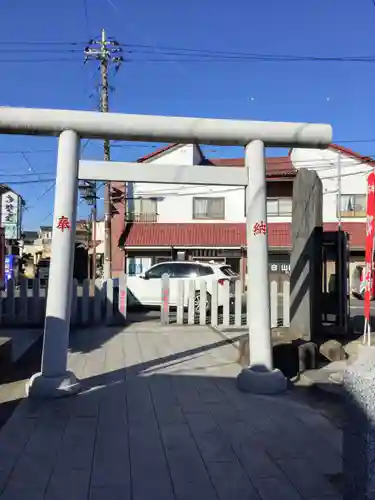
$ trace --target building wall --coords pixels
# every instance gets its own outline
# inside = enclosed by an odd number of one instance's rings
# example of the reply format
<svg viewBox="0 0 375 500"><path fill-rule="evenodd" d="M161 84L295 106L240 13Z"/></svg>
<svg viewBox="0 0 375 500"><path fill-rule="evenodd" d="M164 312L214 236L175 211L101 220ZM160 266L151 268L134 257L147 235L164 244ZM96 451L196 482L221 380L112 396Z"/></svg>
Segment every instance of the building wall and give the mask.
<svg viewBox="0 0 375 500"><path fill-rule="evenodd" d="M349 194L366 194L367 190L367 177L372 168L368 165L363 163L359 160L330 149L324 150L300 149L293 149L291 156L292 161L296 169L307 168L316 170L323 183L323 216L324 222L336 222L338 211L338 161L340 156L341 166L341 192L342 196ZM365 217L343 217L342 221L349 221L365 222Z"/></svg>
<svg viewBox="0 0 375 500"><path fill-rule="evenodd" d="M181 184L136 183L128 188L128 198L147 197L153 197L158 199L158 223L186 223L193 222L198 223L245 222L245 193L244 188L229 186L200 186ZM148 162L157 165L169 164L182 165L195 165L196 169L207 168L203 165L197 165L201 160L199 150L193 145L184 145ZM225 217L221 220L206 219L202 220L193 218L193 197L225 197ZM279 197L292 195L292 180L288 182L277 182L269 183L268 190L268 196ZM269 222L288 222L291 217L269 217ZM129 204L130 211L135 209L130 199ZM220 167L217 168L220 173Z"/></svg>
<svg viewBox="0 0 375 500"><path fill-rule="evenodd" d="M104 221L97 221L96 226L96 241L97 241L101 242L97 245L96 250L97 255L104 254Z"/></svg>
<svg viewBox="0 0 375 500"><path fill-rule="evenodd" d="M186 223L191 222L198 223L245 222L244 208L245 204L245 189L227 186L197 186L178 184L167 184L138 183L129 185L127 195L130 211L134 209L134 199L141 197L158 197L158 223ZM336 222L338 210L338 184L337 167L339 157L341 162L341 192L343 196L347 194L360 194L365 195L367 190L367 176L371 168L359 160L332 149L322 150L300 149L292 149L291 154L291 159L296 169L307 168L316 170L323 183L323 216L324 222ZM205 168L204 164L200 166L201 157L199 149L193 145L185 145L177 147L158 157L152 158L147 162L155 164L155 168L164 164L190 165L196 168ZM221 220L197 220L193 218L193 196L213 197L218 196L225 196L225 218ZM124 205L120 203L116 204L117 211L112 221L113 233L112 253L114 273L124 271L125 265L123 253L118 249L118 241L125 228L124 219ZM292 197L293 185L293 178L286 178L277 181L267 180L267 197L276 198ZM275 216L267 218L269 222L291 222L291 216ZM343 222L365 222L365 217L342 217ZM123 191L123 183L114 183L119 189Z"/></svg>
<svg viewBox="0 0 375 500"><path fill-rule="evenodd" d="M112 263L112 273L113 277L117 277L124 273L125 265L124 251L119 246L121 236L125 229L125 203L124 199L117 195L113 204L113 212L111 232L112 232L112 243L111 247ZM113 182L112 185L112 189L116 191L117 189L117 194L124 193L124 182ZM104 224L103 226L103 242L104 240Z"/></svg>

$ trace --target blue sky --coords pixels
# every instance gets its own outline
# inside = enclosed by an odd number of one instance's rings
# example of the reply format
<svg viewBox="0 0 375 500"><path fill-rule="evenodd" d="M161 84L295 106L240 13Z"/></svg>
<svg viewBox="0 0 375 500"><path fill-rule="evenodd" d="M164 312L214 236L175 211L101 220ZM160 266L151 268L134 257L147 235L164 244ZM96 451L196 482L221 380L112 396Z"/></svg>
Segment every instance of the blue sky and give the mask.
<svg viewBox="0 0 375 500"><path fill-rule="evenodd" d="M344 145L365 154L375 155L375 133L373 119L375 115L375 63L291 62L278 63L245 61L184 63L181 59L164 53L162 46L232 52L329 56L370 56L375 54L374 36L375 10L372 0L283 0L233 0L220 3L215 0L192 0L185 2L138 0L86 0L88 17L85 16L85 0L65 0L61 2L46 0L3 0L1 9L2 75L0 82L1 105L83 109L93 110L97 104L95 89L99 77L94 61L84 65L80 52L91 37L98 37L102 28L125 45L151 45L149 57L158 58L159 62L131 62L141 56L135 52L125 54L125 63L112 81L115 88L109 99L112 111L121 112L287 121L329 122L334 126L334 142L348 141ZM0 182L22 181L28 184L14 184L14 188L24 196L29 207L24 216L24 229L31 229L50 223L53 204L53 182L40 182L54 177L56 157L56 139L0 136ZM151 147L139 145L113 148L113 159L131 160L152 151ZM89 143L84 153L84 157L101 158L101 144ZM72 47L53 45L35 46L30 42L48 42L53 41L77 43ZM57 62L34 63L26 62L39 57ZM83 203L79 207L79 215L84 216L87 211ZM206 150L212 157L219 152L211 147ZM46 51L40 54L31 51L37 47ZM230 156L234 151L223 152Z"/></svg>

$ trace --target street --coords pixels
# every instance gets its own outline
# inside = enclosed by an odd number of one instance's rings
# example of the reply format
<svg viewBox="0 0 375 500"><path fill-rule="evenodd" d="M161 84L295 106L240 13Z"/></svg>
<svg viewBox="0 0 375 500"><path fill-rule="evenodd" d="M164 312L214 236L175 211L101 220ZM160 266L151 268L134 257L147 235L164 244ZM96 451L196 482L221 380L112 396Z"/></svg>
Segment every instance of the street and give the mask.
<svg viewBox="0 0 375 500"><path fill-rule="evenodd" d="M351 297L350 302L350 307L351 317L353 317L357 315L363 315L364 307L364 302L363 300L359 300L355 298ZM375 315L375 301L371 301L371 309L372 315Z"/></svg>
<svg viewBox="0 0 375 500"><path fill-rule="evenodd" d="M356 299L351 296L350 303L350 309L351 325L354 333L361 334L364 330L364 301ZM372 301L370 309L371 311L371 330L374 331L375 327L375 301Z"/></svg>

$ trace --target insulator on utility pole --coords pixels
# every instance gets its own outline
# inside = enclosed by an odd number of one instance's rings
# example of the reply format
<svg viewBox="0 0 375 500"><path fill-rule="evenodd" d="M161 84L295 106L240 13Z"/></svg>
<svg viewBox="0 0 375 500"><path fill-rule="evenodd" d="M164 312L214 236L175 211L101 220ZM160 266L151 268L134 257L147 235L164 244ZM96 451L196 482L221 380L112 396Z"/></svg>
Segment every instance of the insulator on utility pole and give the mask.
<svg viewBox="0 0 375 500"><path fill-rule="evenodd" d="M91 40L89 44L84 51L85 56L85 60L93 59L99 62L101 76L100 95L100 110L107 113L109 109L109 77L108 79L109 68L113 65L117 72L124 58L121 56L122 50L120 43L112 38L107 38L105 30L103 28L100 40ZM105 280L112 277L112 249L111 220L112 216L111 189L111 182L106 182L104 188L104 263L103 276ZM110 161L110 140L104 139L104 161Z"/></svg>

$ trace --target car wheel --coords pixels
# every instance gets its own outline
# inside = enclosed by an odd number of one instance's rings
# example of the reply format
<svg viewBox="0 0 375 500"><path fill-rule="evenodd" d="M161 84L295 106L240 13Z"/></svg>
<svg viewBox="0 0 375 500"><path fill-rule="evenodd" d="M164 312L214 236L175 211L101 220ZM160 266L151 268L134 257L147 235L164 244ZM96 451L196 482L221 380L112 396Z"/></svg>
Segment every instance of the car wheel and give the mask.
<svg viewBox="0 0 375 500"><path fill-rule="evenodd" d="M195 314L200 314L200 292L198 291L196 291L194 301L194 310ZM205 305L206 313L210 311L211 307L211 297L209 293L207 293L206 296L206 303Z"/></svg>

